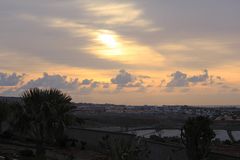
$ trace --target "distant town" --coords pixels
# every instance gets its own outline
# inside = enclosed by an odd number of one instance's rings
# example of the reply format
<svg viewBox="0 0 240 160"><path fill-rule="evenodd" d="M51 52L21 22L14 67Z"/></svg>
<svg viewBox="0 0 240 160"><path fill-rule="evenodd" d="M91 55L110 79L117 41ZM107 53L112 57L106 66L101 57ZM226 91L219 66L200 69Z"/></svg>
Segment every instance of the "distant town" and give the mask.
<svg viewBox="0 0 240 160"><path fill-rule="evenodd" d="M240 121L240 106L209 106L199 106L177 105L173 105L151 106L146 105L142 106L134 106L124 105L104 104L82 103L74 103L77 107L77 111L88 113L105 113L103 112L110 113L153 113L151 114L158 113L162 113L169 114L174 113L185 114L191 116L208 116L217 120L235 120Z"/></svg>
<svg viewBox="0 0 240 160"><path fill-rule="evenodd" d="M213 118L216 120L231 120L240 121L240 105L204 105L200 106L198 105L194 106L188 105L154 105L156 106L150 105L142 105L138 106L128 105L121 105L111 104L105 103L107 104L85 103L75 103L77 102L73 103L77 108L74 110L77 111L87 113L137 113L152 114L163 113L168 114L175 113L184 114L190 116L210 116L208 117ZM0 97L0 100L3 100L13 102L19 101L19 97Z"/></svg>

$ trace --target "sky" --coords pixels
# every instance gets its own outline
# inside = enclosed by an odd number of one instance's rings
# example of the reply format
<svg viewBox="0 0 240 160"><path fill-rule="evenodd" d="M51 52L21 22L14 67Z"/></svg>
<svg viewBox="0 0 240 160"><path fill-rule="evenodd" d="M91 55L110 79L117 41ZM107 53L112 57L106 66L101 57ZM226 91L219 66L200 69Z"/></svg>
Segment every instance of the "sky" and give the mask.
<svg viewBox="0 0 240 160"><path fill-rule="evenodd" d="M0 96L20 96L24 90L35 87L44 88L57 88L71 95L74 102L108 103L138 105L184 104L189 105L240 105L240 0L203 0L199 1L187 0L91 0L43 0L39 1L33 0L0 0Z"/></svg>

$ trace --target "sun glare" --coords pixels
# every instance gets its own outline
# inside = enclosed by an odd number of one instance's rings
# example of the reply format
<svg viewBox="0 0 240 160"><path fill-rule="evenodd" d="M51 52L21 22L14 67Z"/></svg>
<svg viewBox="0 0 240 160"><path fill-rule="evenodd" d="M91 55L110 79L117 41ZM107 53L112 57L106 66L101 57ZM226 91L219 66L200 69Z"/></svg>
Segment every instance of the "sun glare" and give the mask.
<svg viewBox="0 0 240 160"><path fill-rule="evenodd" d="M100 34L98 38L100 41L102 43L108 47L111 48L115 48L117 46L117 42L113 36L109 34Z"/></svg>

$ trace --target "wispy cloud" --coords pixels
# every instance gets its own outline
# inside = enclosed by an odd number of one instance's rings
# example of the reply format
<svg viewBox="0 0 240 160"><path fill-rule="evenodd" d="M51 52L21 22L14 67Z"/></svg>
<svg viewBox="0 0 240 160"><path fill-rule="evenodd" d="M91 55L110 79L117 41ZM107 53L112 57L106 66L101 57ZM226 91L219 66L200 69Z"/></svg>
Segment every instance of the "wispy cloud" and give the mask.
<svg viewBox="0 0 240 160"><path fill-rule="evenodd" d="M96 23L104 24L110 26L115 25L127 27L126 26L138 27L143 29L146 31L157 31L161 29L157 27L154 27L151 21L144 18L144 13L142 9L137 8L133 2L128 2L124 1L126 2L110 2L112 3L100 2L99 3L93 2L87 3L84 8L91 14L97 18L95 22Z"/></svg>

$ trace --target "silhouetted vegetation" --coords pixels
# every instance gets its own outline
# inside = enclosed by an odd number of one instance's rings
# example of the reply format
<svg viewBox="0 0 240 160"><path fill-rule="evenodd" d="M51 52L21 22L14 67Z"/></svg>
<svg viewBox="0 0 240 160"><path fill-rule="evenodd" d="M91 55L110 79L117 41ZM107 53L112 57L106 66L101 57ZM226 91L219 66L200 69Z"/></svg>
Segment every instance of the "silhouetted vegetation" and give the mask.
<svg viewBox="0 0 240 160"><path fill-rule="evenodd" d="M105 160L141 160L145 159L149 156L150 152L148 149L146 142L144 142L141 138L135 137L131 138L115 137L105 136L106 137L103 137L101 143L100 141L100 146L102 149L105 156Z"/></svg>
<svg viewBox="0 0 240 160"><path fill-rule="evenodd" d="M186 122L181 130L181 137L182 141L186 148L188 158L190 159L188 160L202 160L207 157L210 151L210 147L212 140L215 136L215 134L213 130L212 130L210 126L212 122L211 121L208 117L198 116L200 117L189 118Z"/></svg>
<svg viewBox="0 0 240 160"><path fill-rule="evenodd" d="M41 89L36 88L30 89L25 91L22 95L23 104L16 107L15 118L14 125L17 130L32 138L36 145L36 155L37 159L45 159L45 147L47 143L61 143L64 138L64 130L65 126L69 126L73 123L75 118L72 113L72 111L74 108L71 104L71 97L63 93L59 90L55 89L47 89L43 90Z"/></svg>
<svg viewBox="0 0 240 160"><path fill-rule="evenodd" d="M162 137L154 135L151 135L150 138L152 140L164 143L173 143L180 144L181 143L181 139L178 137Z"/></svg>
<svg viewBox="0 0 240 160"><path fill-rule="evenodd" d="M105 131L96 131L88 128L84 129L73 126L78 130L90 130L87 132L75 132L80 134L69 134L70 132L65 132L66 127L76 124L83 123L83 120L74 115L75 108L71 102L71 97L57 89L41 89L35 88L24 91L18 101L4 101L0 100L0 137L2 150L0 150L0 155L8 159L31 160L62 159L75 159L79 156L76 150L80 152L89 152L100 157L103 160L147 160L151 151L148 149L147 142L152 152L150 157L156 159L159 155L171 158L179 154L186 156L182 143L185 145L187 155L189 160L201 160L211 158L216 151L221 150L221 147L234 147L238 145L240 141L235 140L229 126L227 132L230 138L229 140L222 141L219 139L214 139L215 135L210 125L213 122L207 117L200 116L188 119L182 128L181 133L181 137L164 137L153 135L150 136L150 140L146 138L134 137L130 131L125 135L122 133L110 133L113 131L106 131L107 134L111 134L113 136L106 136L99 142ZM139 114L127 113L103 113L89 114L85 112L78 113L78 116L88 118L89 123L94 121L93 126L119 126L129 128L142 125L148 127L150 124L161 123L155 126L161 130L166 126L177 127L181 127L186 119L185 117L178 121L179 116L173 115L174 119L167 114L158 114L154 113L148 114L143 113ZM213 151L209 157L211 143ZM4 150L9 146L15 149ZM87 136L89 132L93 132L91 136ZM155 145L160 147L154 151ZM59 155L53 158L54 154ZM68 147L70 148L60 148L58 147ZM97 138L94 138L95 134ZM65 133L69 136L68 138Z"/></svg>
<svg viewBox="0 0 240 160"><path fill-rule="evenodd" d="M9 117L8 116L10 112L9 111L9 104L3 101L0 101L0 135L2 131L2 123L8 119Z"/></svg>

